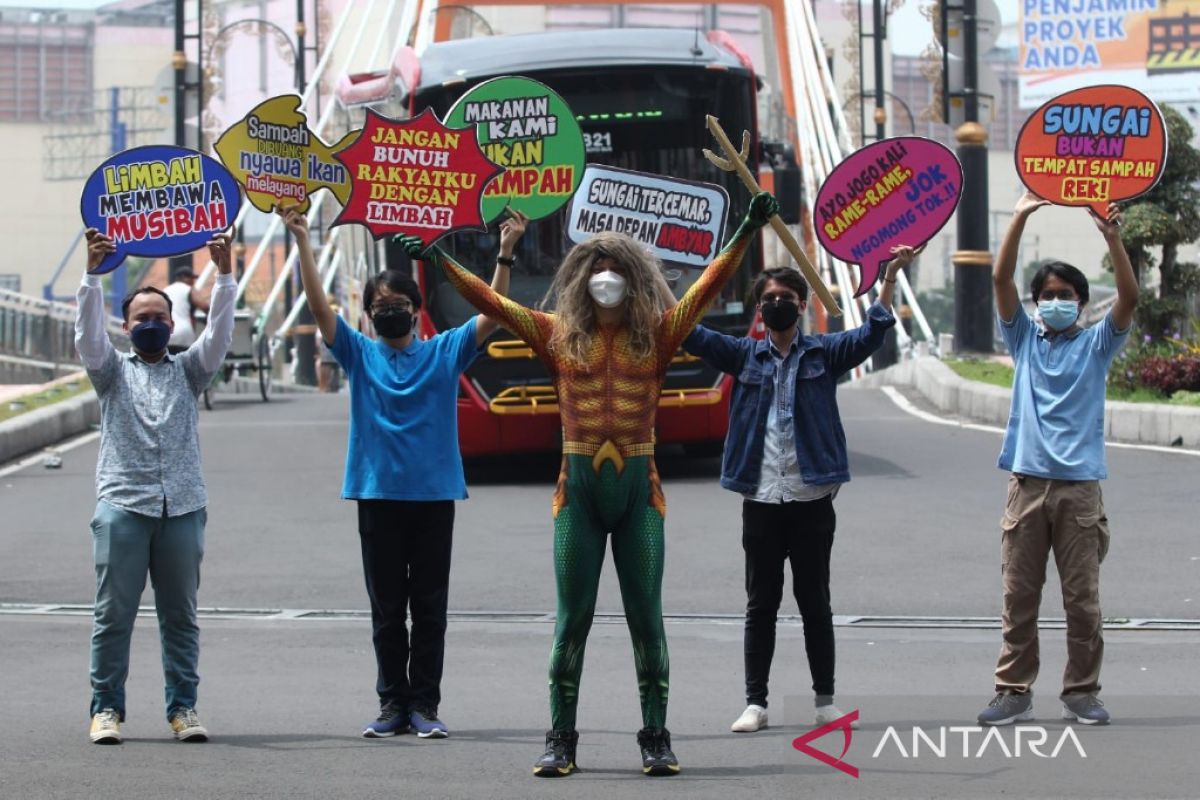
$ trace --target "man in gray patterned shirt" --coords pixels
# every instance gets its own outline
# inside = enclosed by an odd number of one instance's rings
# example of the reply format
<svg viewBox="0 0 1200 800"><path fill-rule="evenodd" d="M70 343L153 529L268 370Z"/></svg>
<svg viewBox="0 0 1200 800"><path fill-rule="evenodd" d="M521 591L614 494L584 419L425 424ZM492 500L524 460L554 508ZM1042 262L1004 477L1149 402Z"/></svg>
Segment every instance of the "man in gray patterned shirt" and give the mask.
<svg viewBox="0 0 1200 800"><path fill-rule="evenodd" d="M112 346L106 331L106 307L99 277L90 273L115 248L111 239L93 229L88 229L88 271L78 292L76 346L101 403L101 437L96 479L98 503L91 523L97 588L91 650L91 741L115 745L122 741L118 724L126 718L124 685L128 672L131 634L148 572L152 581L162 643L167 718L177 740L205 742L208 734L196 715L199 644L196 602L207 506L199 452L197 399L221 365L232 339L236 285L231 272L229 235L218 235L207 245L219 272L212 295L207 329L185 352L169 356L166 346L173 327L170 299L158 289L146 286L125 297L122 308L133 350L122 354Z"/></svg>

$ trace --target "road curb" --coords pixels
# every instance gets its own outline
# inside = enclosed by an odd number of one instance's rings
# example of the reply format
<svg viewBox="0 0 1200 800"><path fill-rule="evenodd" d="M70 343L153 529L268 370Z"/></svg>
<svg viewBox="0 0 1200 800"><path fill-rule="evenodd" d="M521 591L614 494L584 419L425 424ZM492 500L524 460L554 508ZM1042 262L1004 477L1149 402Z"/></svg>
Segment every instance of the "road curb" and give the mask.
<svg viewBox="0 0 1200 800"><path fill-rule="evenodd" d="M67 400L22 414L0 423L0 464L9 462L90 430L100 424L100 408L98 398L93 390ZM237 394L257 394L259 390L257 379L236 378L231 387L228 383L225 390ZM308 394L318 392L315 387L276 383L271 391L281 394Z"/></svg>
<svg viewBox="0 0 1200 800"><path fill-rule="evenodd" d="M925 356L898 364L860 379L855 384L870 388L888 385L912 386L941 411L1002 427L1007 425L1011 401L1011 389L964 379L935 357ZM1180 440L1184 447L1200 447L1200 408L1162 404L1106 401L1104 430L1106 438L1123 442L1169 446Z"/></svg>
<svg viewBox="0 0 1200 800"><path fill-rule="evenodd" d="M0 422L0 463L8 462L87 431L100 422L100 408L98 398L93 390L49 406L24 413L12 419Z"/></svg>

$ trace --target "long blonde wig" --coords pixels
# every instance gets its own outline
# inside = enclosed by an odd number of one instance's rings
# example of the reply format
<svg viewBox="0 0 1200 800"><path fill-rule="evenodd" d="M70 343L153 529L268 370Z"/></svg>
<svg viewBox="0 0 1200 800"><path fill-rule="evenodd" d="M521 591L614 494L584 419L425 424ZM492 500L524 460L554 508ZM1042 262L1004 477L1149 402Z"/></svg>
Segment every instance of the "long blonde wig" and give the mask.
<svg viewBox="0 0 1200 800"><path fill-rule="evenodd" d="M557 271L542 304L543 308L553 308L556 318L555 328L549 343L550 349L578 363L585 363L596 329L596 305L589 292L588 286L594 264L607 256L625 268L628 289L624 303L622 325L628 329L631 355L639 359L648 358L653 353L655 329L668 306L663 288L665 283L656 261L642 245L626 235L613 232L601 232L570 250Z"/></svg>

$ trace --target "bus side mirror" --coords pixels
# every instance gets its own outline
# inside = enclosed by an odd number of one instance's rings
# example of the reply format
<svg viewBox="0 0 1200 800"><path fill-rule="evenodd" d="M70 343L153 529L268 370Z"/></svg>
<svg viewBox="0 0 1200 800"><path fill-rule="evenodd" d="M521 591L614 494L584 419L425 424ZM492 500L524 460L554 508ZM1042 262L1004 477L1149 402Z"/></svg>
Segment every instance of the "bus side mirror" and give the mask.
<svg viewBox="0 0 1200 800"><path fill-rule="evenodd" d="M764 142L763 146L766 164L770 166L774 174L774 194L780 205L779 217L788 225L798 224L802 221L803 191L800 168L796 163L792 146L778 142Z"/></svg>

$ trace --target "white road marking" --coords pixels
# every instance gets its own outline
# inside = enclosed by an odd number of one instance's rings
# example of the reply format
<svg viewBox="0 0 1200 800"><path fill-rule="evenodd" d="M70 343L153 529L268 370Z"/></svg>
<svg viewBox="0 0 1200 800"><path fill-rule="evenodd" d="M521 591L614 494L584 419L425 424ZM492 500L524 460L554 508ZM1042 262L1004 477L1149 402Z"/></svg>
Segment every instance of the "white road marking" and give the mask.
<svg viewBox="0 0 1200 800"><path fill-rule="evenodd" d="M202 619L281 621L365 622L371 618L367 609L290 609L209 607L197 609L197 616ZM834 626L860 628L1000 629L1000 617L966 616L961 617L937 616L833 615ZM448 619L463 622L508 623L555 623L555 613L542 611L490 610L450 610ZM93 617L93 606L85 604L0 603L0 616L52 616ZM1111 630L1200 631L1200 619L1170 618L1112 618L1104 620L1104 628ZM664 622L679 624L744 625L744 615L737 613L668 613L663 615ZM595 623L626 625L625 614L614 612L596 612ZM1051 630L1065 629L1065 618L1041 618L1038 627ZM801 616L780 614L779 624L801 626ZM139 606L138 616L155 617L154 606Z"/></svg>

